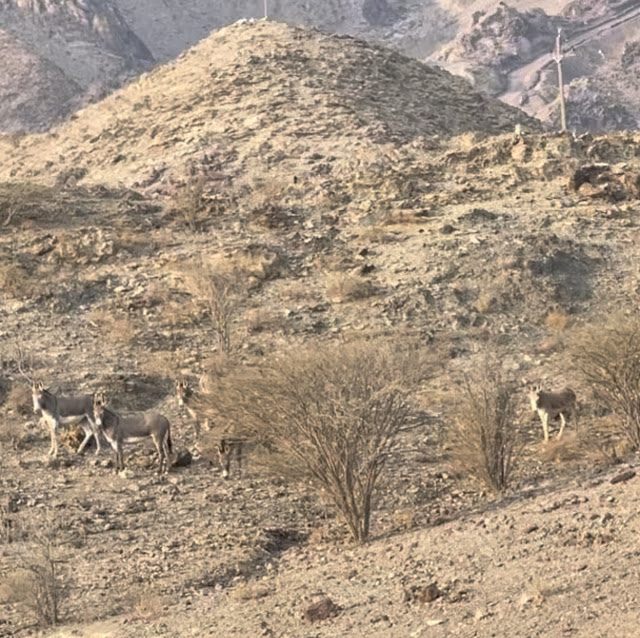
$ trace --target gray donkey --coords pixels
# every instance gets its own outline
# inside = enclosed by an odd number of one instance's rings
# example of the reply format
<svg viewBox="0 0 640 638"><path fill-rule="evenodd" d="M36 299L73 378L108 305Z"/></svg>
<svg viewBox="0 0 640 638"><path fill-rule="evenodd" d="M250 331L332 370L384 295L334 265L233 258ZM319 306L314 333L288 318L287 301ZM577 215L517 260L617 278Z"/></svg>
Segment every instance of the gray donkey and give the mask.
<svg viewBox="0 0 640 638"><path fill-rule="evenodd" d="M159 474L168 471L170 455L173 451L170 430L170 424L167 418L157 413L140 413L124 416L120 415L106 407L103 395L96 395L94 400L93 411L95 422L115 451L116 463L116 471L124 470L124 457L123 448L124 444L132 443L151 438L155 444L159 457Z"/></svg>
<svg viewBox="0 0 640 638"><path fill-rule="evenodd" d="M96 440L96 455L101 451L100 440L97 428L93 419L93 407L94 399L93 395L57 396L45 389L42 382L33 381L32 386L32 395L34 412L41 412L50 429L51 441L51 447L49 454L56 458L58 449L56 433L61 424L76 423L81 423L84 430L85 436L76 453L81 453L93 435Z"/></svg>

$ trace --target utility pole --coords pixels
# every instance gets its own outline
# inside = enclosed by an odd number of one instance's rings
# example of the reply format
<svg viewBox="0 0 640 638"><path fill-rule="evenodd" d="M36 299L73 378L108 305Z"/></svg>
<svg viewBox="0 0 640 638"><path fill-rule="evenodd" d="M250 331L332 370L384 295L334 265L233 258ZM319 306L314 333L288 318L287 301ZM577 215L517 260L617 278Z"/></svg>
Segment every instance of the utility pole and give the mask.
<svg viewBox="0 0 640 638"><path fill-rule="evenodd" d="M268 0L264 0L264 19L267 20L268 18Z"/></svg>
<svg viewBox="0 0 640 638"><path fill-rule="evenodd" d="M564 56L562 48L562 28L559 26L557 33L555 52L553 58L557 65L560 109L561 128L561 132L565 133L567 129L566 118L566 110L564 92L564 87L562 63Z"/></svg>

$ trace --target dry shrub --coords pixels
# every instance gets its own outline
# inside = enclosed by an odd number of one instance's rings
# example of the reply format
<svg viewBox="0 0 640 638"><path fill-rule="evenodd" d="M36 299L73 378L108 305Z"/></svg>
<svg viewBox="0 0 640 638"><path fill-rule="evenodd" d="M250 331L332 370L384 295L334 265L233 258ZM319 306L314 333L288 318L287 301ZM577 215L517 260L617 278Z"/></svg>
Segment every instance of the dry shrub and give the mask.
<svg viewBox="0 0 640 638"><path fill-rule="evenodd" d="M128 345L132 343L136 335L137 331L136 322L129 316L120 312L116 313L105 309L91 311L88 316L88 322L99 331L101 338L110 341L115 344L122 345Z"/></svg>
<svg viewBox="0 0 640 638"><path fill-rule="evenodd" d="M32 411L32 398L30 389L25 385L21 383L12 385L5 402L5 406L8 411L24 416L30 415Z"/></svg>
<svg viewBox="0 0 640 638"><path fill-rule="evenodd" d="M44 211L54 212L59 208L58 199L58 194L55 189L39 184L28 182L8 182L0 184L0 227L16 223L28 218L35 219L40 217Z"/></svg>
<svg viewBox="0 0 640 638"><path fill-rule="evenodd" d="M57 624L60 618L60 607L68 592L68 582L63 564L61 548L63 541L59 524L53 515L47 512L41 517L36 518L35 514L14 523L19 525L21 531L16 535L26 540L12 544L14 569L5 573L0 588L0 600L18 604L37 621L40 626L52 626Z"/></svg>
<svg viewBox="0 0 640 638"><path fill-rule="evenodd" d="M0 259L0 294L5 294L16 299L21 299L31 296L34 288L34 283L32 277L24 267L15 260Z"/></svg>
<svg viewBox="0 0 640 638"><path fill-rule="evenodd" d="M187 290L198 299L205 307L210 326L219 349L226 353L231 351L231 334L232 324L237 314L243 291L243 285L237 271L219 268L217 264L203 261L193 265L187 270L185 281Z"/></svg>
<svg viewBox="0 0 640 638"><path fill-rule="evenodd" d="M461 472L480 482L494 491L502 491L507 487L522 447L515 423L516 394L513 385L504 380L496 365L485 364L483 375L475 378L467 377L459 384L455 417L449 433L454 458Z"/></svg>
<svg viewBox="0 0 640 638"><path fill-rule="evenodd" d="M311 348L277 357L258 369L238 369L223 377L210 380L207 407L215 420L227 420L237 433L263 442L277 474L298 478L307 477L320 489L325 491L343 518L353 538L360 543L368 537L373 495L379 478L402 430L407 426L409 411L409 396L425 375L427 367L419 348L391 343L362 342Z"/></svg>
<svg viewBox="0 0 640 638"><path fill-rule="evenodd" d="M389 231L380 225L369 225L359 232L359 239L366 242L373 243L384 243L390 239L391 235Z"/></svg>
<svg viewBox="0 0 640 638"><path fill-rule="evenodd" d="M147 585L143 585L133 587L127 591L122 602L123 606L129 609L134 619L139 620L154 620L161 616L167 604L167 597Z"/></svg>
<svg viewBox="0 0 640 638"><path fill-rule="evenodd" d="M548 330L557 336L564 332L570 325L570 318L564 310L554 310L549 313L545 320L545 324Z"/></svg>
<svg viewBox="0 0 640 638"><path fill-rule="evenodd" d="M178 219L188 228L193 232L198 231L208 217L210 212L207 198L206 197L205 181L202 177L198 177L191 180L177 191L172 200L171 205L173 216Z"/></svg>
<svg viewBox="0 0 640 638"><path fill-rule="evenodd" d="M635 450L640 446L640 323L637 319L620 315L610 319L606 323L584 327L575 337L571 345L571 359L586 383L593 389L594 399L619 416L616 422L616 434L627 439Z"/></svg>
<svg viewBox="0 0 640 638"><path fill-rule="evenodd" d="M373 287L370 282L357 275L342 273L335 273L328 278L326 291L329 299L333 302L340 303L352 301L369 297L373 292Z"/></svg>
<svg viewBox="0 0 640 638"><path fill-rule="evenodd" d="M266 308L253 308L246 313L246 319L248 331L251 333L273 332L279 329L283 326L283 317L271 310Z"/></svg>

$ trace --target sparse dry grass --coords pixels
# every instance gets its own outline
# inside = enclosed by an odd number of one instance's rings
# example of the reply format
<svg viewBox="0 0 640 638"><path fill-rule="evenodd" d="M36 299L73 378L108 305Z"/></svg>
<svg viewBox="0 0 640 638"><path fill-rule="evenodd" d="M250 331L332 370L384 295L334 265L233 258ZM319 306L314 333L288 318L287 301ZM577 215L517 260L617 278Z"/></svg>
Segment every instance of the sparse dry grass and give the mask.
<svg viewBox="0 0 640 638"><path fill-rule="evenodd" d="M367 298L373 294L373 286L369 281L357 275L345 273L333 273L327 278L326 291L327 296L333 303L343 303Z"/></svg>
<svg viewBox="0 0 640 638"><path fill-rule="evenodd" d="M37 218L46 212L55 213L59 210L58 193L54 188L35 183L23 181L14 181L10 182L0 183L0 227L12 225L16 226L26 219Z"/></svg>
<svg viewBox="0 0 640 638"><path fill-rule="evenodd" d="M87 321L99 332L101 338L118 345L128 345L132 343L136 336L138 329L136 321L130 316L118 311L103 309L95 309L90 312L87 317Z"/></svg>
<svg viewBox="0 0 640 638"><path fill-rule="evenodd" d="M249 333L253 334L267 332L274 332L282 328L284 324L284 318L279 314L268 308L261 307L251 309L244 315Z"/></svg>

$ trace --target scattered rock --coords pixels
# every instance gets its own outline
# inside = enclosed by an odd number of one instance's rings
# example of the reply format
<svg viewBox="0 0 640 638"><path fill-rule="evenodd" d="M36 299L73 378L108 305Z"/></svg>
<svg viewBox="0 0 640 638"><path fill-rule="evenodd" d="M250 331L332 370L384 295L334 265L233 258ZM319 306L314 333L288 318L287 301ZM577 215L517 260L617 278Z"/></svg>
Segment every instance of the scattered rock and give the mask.
<svg viewBox="0 0 640 638"><path fill-rule="evenodd" d="M336 616L342 609L334 603L329 597L326 597L309 606L303 613L303 618L308 622L319 622Z"/></svg>
<svg viewBox="0 0 640 638"><path fill-rule="evenodd" d="M173 464L174 467L187 467L191 465L193 461L193 457L192 453L188 450L184 450L179 452L176 459Z"/></svg>
<svg viewBox="0 0 640 638"><path fill-rule="evenodd" d="M616 475L610 479L610 484L615 484L621 482L625 482L636 476L636 471L632 469L628 469Z"/></svg>

